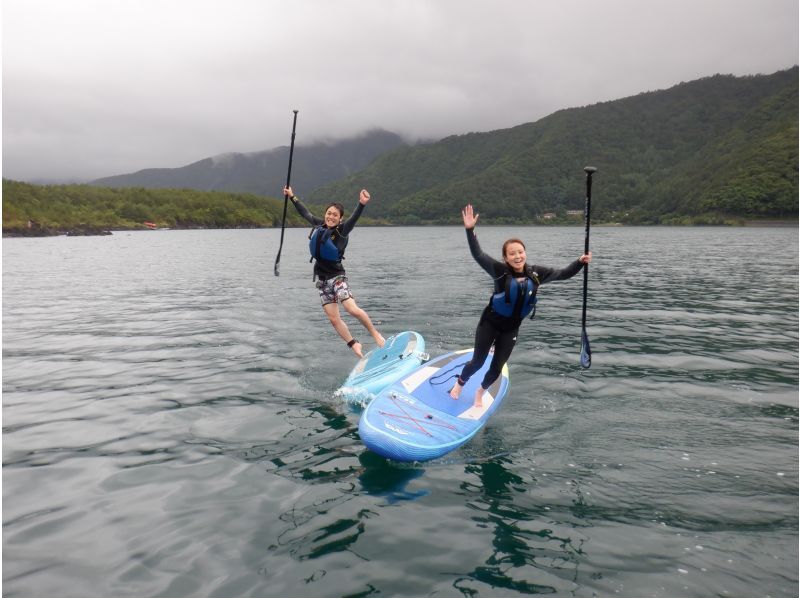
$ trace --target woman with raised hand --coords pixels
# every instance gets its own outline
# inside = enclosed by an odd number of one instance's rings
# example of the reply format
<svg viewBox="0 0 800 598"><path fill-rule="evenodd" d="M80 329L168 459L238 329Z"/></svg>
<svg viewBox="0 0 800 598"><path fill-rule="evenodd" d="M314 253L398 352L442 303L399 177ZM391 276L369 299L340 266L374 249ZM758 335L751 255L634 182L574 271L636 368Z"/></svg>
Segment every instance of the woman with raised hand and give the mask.
<svg viewBox="0 0 800 598"><path fill-rule="evenodd" d="M385 340L372 323L367 313L357 305L349 286L347 277L342 262L349 235L371 197L366 190L361 190L358 204L352 215L345 222L343 206L339 203L330 203L326 208L324 218L315 217L293 192L292 188L287 186L284 190L284 195L290 199L301 216L314 226L309 238L309 247L311 255L315 262L313 270L323 309L334 329L359 358L363 357L362 344L352 336L340 313L339 303L366 328L379 347L384 346Z"/></svg>
<svg viewBox="0 0 800 598"><path fill-rule="evenodd" d="M547 267L528 264L525 246L521 240L514 238L506 240L502 247L503 261L496 260L484 253L481 249L474 231L479 215L473 211L473 205L468 205L461 211L471 254L478 264L491 275L494 281L494 293L482 313L476 330L473 357L464 367L450 393L452 399L458 399L464 386L471 376L481 368L494 344L494 352L490 366L474 397L474 406L480 409L484 392L500 376L503 367L509 358L516 342L519 328L526 315L535 313L536 296L539 286L549 282L568 279L576 275L591 259L591 252L583 255L566 267L560 270Z"/></svg>

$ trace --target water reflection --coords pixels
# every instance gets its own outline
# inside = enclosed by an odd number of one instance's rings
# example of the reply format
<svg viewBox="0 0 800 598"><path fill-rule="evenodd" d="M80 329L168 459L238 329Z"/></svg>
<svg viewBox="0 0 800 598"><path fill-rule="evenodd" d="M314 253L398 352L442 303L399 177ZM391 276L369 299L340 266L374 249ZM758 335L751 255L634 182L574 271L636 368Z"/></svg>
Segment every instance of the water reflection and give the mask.
<svg viewBox="0 0 800 598"><path fill-rule="evenodd" d="M476 524L491 531L493 552L485 562L468 573L470 578L481 583L531 594L549 594L571 589L571 585L565 586L563 581L576 582L584 538L577 536L573 539L566 531L553 530L549 508L543 504L531 504L530 493L537 480L532 477L524 478L505 467L514 463L507 457L496 457L491 460L467 465L464 471L481 483L466 481L460 486L472 496L471 505L481 513L473 517ZM455 586L464 591L468 590L468 582L462 580Z"/></svg>
<svg viewBox="0 0 800 598"><path fill-rule="evenodd" d="M361 490L369 495L383 497L389 505L399 502L418 499L430 494L430 490L426 488L421 488L409 491L408 486L411 482L420 478L424 475L425 469L421 466L393 464L376 454L366 450L359 455L359 460L363 467L358 479L361 485Z"/></svg>

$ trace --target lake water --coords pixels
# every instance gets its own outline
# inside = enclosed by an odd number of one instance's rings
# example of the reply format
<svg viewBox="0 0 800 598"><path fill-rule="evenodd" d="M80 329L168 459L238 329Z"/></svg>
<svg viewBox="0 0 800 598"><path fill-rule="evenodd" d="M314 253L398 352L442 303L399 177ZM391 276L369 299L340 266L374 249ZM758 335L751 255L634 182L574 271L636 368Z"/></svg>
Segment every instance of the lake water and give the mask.
<svg viewBox="0 0 800 598"><path fill-rule="evenodd" d="M356 360L323 316L308 264L306 230L287 230L279 278L272 275L280 230L118 232L109 236L3 239L3 595L8 596L506 596L543 593L570 596L798 596L798 231L794 228L594 228L587 327L594 351L591 370L579 368L582 276L542 287L536 320L525 322L510 362L510 391L501 409L468 445L438 461L404 465L388 462L364 449L357 432L358 412L333 397ZM386 335L409 329L423 333L432 356L469 346L479 314L490 293L489 277L471 260L462 228L358 228L352 233L345 263L356 297ZM496 256L505 237L524 238L530 262L563 268L583 251L583 227L477 227L483 249ZM351 329L372 349L368 335L349 317Z"/></svg>

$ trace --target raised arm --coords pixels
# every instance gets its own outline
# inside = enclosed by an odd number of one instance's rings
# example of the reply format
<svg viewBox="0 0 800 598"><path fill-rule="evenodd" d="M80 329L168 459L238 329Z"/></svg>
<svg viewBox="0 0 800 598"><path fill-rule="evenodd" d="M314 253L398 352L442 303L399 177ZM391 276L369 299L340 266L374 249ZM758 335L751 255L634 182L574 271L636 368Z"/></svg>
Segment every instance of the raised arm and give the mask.
<svg viewBox="0 0 800 598"><path fill-rule="evenodd" d="M342 231L344 235L348 235L352 230L363 212L364 208L370 199L370 195L366 189L362 189L360 193L358 205L351 215L342 225Z"/></svg>
<svg viewBox="0 0 800 598"><path fill-rule="evenodd" d="M474 229L478 220L479 214L475 213L471 204L468 204L462 211L462 216L466 232L468 243L472 256L479 265L493 277L497 276L499 271L504 269L503 263L492 258L482 251L477 239Z"/></svg>
<svg viewBox="0 0 800 598"><path fill-rule="evenodd" d="M324 223L324 220L313 216L306 206L304 206L298 197L293 192L292 188L290 186L284 188L284 195L290 199L298 212L301 216L314 226L318 226Z"/></svg>

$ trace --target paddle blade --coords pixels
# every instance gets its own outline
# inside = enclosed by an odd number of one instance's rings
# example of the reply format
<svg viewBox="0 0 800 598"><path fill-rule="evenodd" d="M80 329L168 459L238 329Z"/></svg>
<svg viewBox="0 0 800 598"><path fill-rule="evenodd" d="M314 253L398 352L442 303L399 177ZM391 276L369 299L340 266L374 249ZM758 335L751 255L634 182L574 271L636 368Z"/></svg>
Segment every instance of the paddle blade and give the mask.
<svg viewBox="0 0 800 598"><path fill-rule="evenodd" d="M279 276L279 265L277 262L274 267L274 274L275 276Z"/></svg>
<svg viewBox="0 0 800 598"><path fill-rule="evenodd" d="M580 362L582 367L587 369L591 367L591 350L588 336L584 328L582 331L581 345Z"/></svg>

